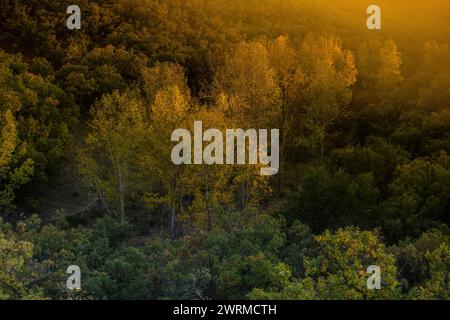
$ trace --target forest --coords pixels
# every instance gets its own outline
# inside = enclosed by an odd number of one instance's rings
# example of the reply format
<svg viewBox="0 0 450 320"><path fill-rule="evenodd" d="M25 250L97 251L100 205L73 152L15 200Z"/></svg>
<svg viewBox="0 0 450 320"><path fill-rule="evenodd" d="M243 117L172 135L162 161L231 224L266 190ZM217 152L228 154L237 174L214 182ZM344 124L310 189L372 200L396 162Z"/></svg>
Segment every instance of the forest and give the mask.
<svg viewBox="0 0 450 320"><path fill-rule="evenodd" d="M409 1L395 0L76 0L81 10L81 29L67 29L67 8L76 1L33 0L0 0L0 300L224 299L275 300L450 300L450 3L446 0ZM204 128L280 129L279 170L275 176L260 175L260 165L175 165L171 160L173 130L186 127L192 132L195 121L202 121ZM367 7L375 3L382 9L382 30L367 30ZM81 290L67 290L67 267L73 265L81 267ZM367 290L367 267L375 265L381 269L381 290Z"/></svg>

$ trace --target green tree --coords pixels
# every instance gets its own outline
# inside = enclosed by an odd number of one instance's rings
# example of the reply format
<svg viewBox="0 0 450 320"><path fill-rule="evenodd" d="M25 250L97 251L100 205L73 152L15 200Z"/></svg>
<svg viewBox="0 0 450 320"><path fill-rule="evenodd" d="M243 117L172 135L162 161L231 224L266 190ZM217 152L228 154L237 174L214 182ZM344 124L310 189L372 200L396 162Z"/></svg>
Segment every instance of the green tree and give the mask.
<svg viewBox="0 0 450 320"><path fill-rule="evenodd" d="M26 300L33 299L43 299L44 295L39 287L33 286L33 282L38 275L34 273L33 266L33 244L29 242L17 239L10 226L4 223L0 217L0 263L2 267L0 271L0 300L11 300L22 299Z"/></svg>
<svg viewBox="0 0 450 320"><path fill-rule="evenodd" d="M363 173L352 177L348 173L341 169L335 172L324 166L308 168L296 192L292 194L291 203L288 207L288 215L295 220L298 219L305 222L315 231L321 231L329 227L342 227L348 225L358 225L364 227L374 227L378 226L377 210L380 197L380 192L376 185L372 173Z"/></svg>
<svg viewBox="0 0 450 320"><path fill-rule="evenodd" d="M386 231L391 235L401 239L408 235L418 237L424 230L435 227L443 222L448 221L446 216L449 206L449 162L449 158L445 152L442 152L438 158L434 160L428 159L417 159L407 164L398 167L394 178L389 186L390 196L383 205Z"/></svg>
<svg viewBox="0 0 450 320"><path fill-rule="evenodd" d="M29 181L34 169L32 160L26 157L26 145L20 143L17 130L16 123L11 111L7 110L4 115L4 119L0 120L2 128L0 135L0 209L7 210L12 206L15 198L15 192L20 186L25 184Z"/></svg>
<svg viewBox="0 0 450 320"><path fill-rule="evenodd" d="M30 72L30 66L24 62L21 56L13 56L0 51L0 144L2 148L0 155L0 207L13 207L19 186L23 190L27 187L41 185L48 181L49 176L57 172L66 147L70 139L69 126L73 121L73 116L76 112L73 102L61 89L49 82L50 78L44 78ZM22 193L22 203L29 199ZM29 197L36 197L35 192Z"/></svg>
<svg viewBox="0 0 450 320"><path fill-rule="evenodd" d="M433 251L426 252L425 257L429 266L430 274L431 278L422 286L416 287L412 289L409 295L409 298L414 299L425 299L450 300L450 277L449 273L450 267L450 249L448 244L443 243Z"/></svg>
<svg viewBox="0 0 450 320"><path fill-rule="evenodd" d="M349 227L344 229L339 229L335 232L327 231L316 237L320 247L320 253L318 257L310 260L307 264L307 276L315 279L315 289L318 296L322 299L395 299L400 297L398 288L396 260L393 255L387 253L384 245L380 240L378 232L362 231L356 228ZM380 266L382 281L381 290L368 290L366 268L372 265Z"/></svg>
<svg viewBox="0 0 450 320"><path fill-rule="evenodd" d="M401 284L405 291L413 289L415 287L423 287L430 278L430 264L426 257L428 253L436 251L441 245L450 243L450 231L446 225L443 225L438 228L429 230L425 232L417 239L408 238L388 248L389 252L396 256Z"/></svg>

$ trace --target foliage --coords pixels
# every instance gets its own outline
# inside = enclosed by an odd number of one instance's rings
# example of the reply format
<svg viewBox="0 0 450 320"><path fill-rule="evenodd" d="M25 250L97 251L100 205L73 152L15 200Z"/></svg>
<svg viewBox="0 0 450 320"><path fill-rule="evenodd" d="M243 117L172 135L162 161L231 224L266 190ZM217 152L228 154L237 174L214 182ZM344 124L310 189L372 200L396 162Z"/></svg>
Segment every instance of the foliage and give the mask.
<svg viewBox="0 0 450 320"><path fill-rule="evenodd" d="M423 4L402 0L377 0L389 19L383 19L383 32L367 32L363 13L371 2L358 0L159 0L77 1L82 11L82 29L68 30L65 24L68 1L36 0L0 1L0 275L0 299L438 299L449 299L450 123L450 53L448 37L448 0L430 0ZM172 132L180 127L192 132L192 123L200 120L207 129L280 129L280 170L277 177L261 177L258 166L214 165L177 166L171 162ZM82 290L71 292L65 286L67 266L75 264L82 268ZM381 266L382 290L367 290L368 265ZM84 198L94 199L94 204L79 210Z"/></svg>

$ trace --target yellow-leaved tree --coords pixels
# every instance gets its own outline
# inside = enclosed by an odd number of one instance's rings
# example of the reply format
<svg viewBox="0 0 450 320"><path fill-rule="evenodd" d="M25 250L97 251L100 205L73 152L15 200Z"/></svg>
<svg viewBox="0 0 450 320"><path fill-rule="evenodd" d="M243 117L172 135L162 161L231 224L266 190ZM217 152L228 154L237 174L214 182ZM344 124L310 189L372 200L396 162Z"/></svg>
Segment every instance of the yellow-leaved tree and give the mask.
<svg viewBox="0 0 450 320"><path fill-rule="evenodd" d="M308 36L303 40L299 53L302 69L306 78L306 85L303 91L302 105L303 111L303 116L299 123L301 133L298 143L312 154L323 158L328 143L333 134L332 130L334 125L345 117L348 112L348 107L352 98L352 87L356 81L357 71L353 54L348 50L344 49L340 40L332 36L324 35L318 37Z"/></svg>
<svg viewBox="0 0 450 320"><path fill-rule="evenodd" d="M176 85L171 85L160 90L156 93L151 109L152 113L149 134L150 150L145 161L147 170L152 173L156 183L157 188L151 191L147 192L147 204L152 206L156 204L162 205L162 216L161 220L163 220L166 210L170 212L170 230L172 238L176 238L177 220L177 214L183 210L183 192L182 178L185 168L184 166L178 166L172 163L171 156L173 144L171 140L171 136L173 131L179 128L185 128L186 122L186 118L190 110L190 98Z"/></svg>
<svg viewBox="0 0 450 320"><path fill-rule="evenodd" d="M260 41L254 42L241 42L236 48L226 55L224 66L218 69L216 84L219 91L224 93L228 97L229 107L227 114L237 125L253 128L267 128L268 126L277 124L280 117L280 91L275 78L275 71L270 65L267 49Z"/></svg>
<svg viewBox="0 0 450 320"><path fill-rule="evenodd" d="M110 214L124 221L126 217L127 202L139 188L144 177L141 170L141 162L144 156L146 148L146 138L148 130L147 111L143 102L133 92L120 93L115 90L112 94L103 96L94 106L91 112L90 131L85 141L85 145L79 150L80 170L89 186L91 186Z"/></svg>
<svg viewBox="0 0 450 320"><path fill-rule="evenodd" d="M9 209L13 206L13 201L15 197L15 190L22 185L28 182L33 172L33 161L26 157L26 144L21 142L18 136L17 125L13 114L9 109L4 112L0 112L0 198L0 212Z"/></svg>

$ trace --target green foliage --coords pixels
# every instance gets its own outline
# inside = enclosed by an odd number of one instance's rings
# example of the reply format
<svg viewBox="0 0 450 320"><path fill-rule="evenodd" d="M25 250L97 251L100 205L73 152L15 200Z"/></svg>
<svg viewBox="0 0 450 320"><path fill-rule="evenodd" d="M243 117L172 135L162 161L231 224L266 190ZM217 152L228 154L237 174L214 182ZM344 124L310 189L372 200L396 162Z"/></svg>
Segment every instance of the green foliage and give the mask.
<svg viewBox="0 0 450 320"><path fill-rule="evenodd" d="M433 160L417 159L410 163L398 167L395 177L389 187L392 196L386 201L385 205L386 229L397 237L402 238L402 230L407 230L408 233L418 236L425 229L436 226L437 221L447 221L447 215L449 208L450 181L449 170L449 159L446 153L442 152L438 158Z"/></svg>
<svg viewBox="0 0 450 320"><path fill-rule="evenodd" d="M328 231L323 234L316 237L321 248L319 257L308 262L308 267L307 274L313 277L318 277L317 289L319 297L327 299L394 299L399 297L397 290L398 284L396 277L397 273L397 269L394 256L387 253L384 245L379 239L379 235L375 232L362 231L352 228L338 229L334 234ZM367 290L366 284L367 278L365 275L366 268L371 265L378 265L382 271L382 290Z"/></svg>
<svg viewBox="0 0 450 320"><path fill-rule="evenodd" d="M81 172L89 184L95 191L99 199L101 199L110 213L124 221L126 214L126 204L130 194L133 190L133 186L139 178L136 174L142 155L148 128L146 118L147 112L142 102L131 93L121 94L115 90L111 95L106 95L93 107L91 125L92 133L88 135L85 142L86 146L80 153Z"/></svg>
<svg viewBox="0 0 450 320"><path fill-rule="evenodd" d="M426 299L449 300L450 281L449 278L450 258L450 249L448 244L443 243L438 248L431 252L427 252L426 256L426 260L428 264L431 276L431 278L422 286L413 288L409 294L409 298L414 299Z"/></svg>
<svg viewBox="0 0 450 320"><path fill-rule="evenodd" d="M35 215L30 218L18 224L15 231L6 225L1 225L2 232L6 232L15 242L17 255L16 263L21 265L17 269L17 276L24 281L24 289L18 288L15 298L26 299L33 294L37 297L50 297L54 299L66 299L73 296L65 286L67 277L66 270L69 265L78 264L82 269L83 282L86 281L86 291L75 295L76 297L83 298L95 297L102 298L100 293L91 288L91 283L95 283L101 268L113 257L115 252L126 246L131 236L132 231L129 225L117 223L109 217L97 220L92 228L80 227L64 227L66 221L58 221L59 225L45 224ZM28 250L23 253L18 250ZM2 284L0 288L6 288ZM25 289L30 290L28 294Z"/></svg>
<svg viewBox="0 0 450 320"><path fill-rule="evenodd" d="M441 245L448 245L450 242L450 233L447 226L444 225L438 228L430 230L422 234L419 239L407 239L402 241L398 244L387 249L397 257L400 281L405 290L408 290L412 288L416 291L419 290L416 287L422 288L429 279L429 276L431 272L427 257L432 252L436 252Z"/></svg>
<svg viewBox="0 0 450 320"><path fill-rule="evenodd" d="M2 148L0 159L0 208L6 209L13 206L18 188L30 182L41 183L47 181L49 174L57 171L58 165L65 152L65 148L70 138L68 126L72 121L75 110L72 101L62 90L39 75L31 73L29 65L24 62L21 56L13 56L0 51L0 122L1 126L0 141Z"/></svg>
<svg viewBox="0 0 450 320"><path fill-rule="evenodd" d="M398 288L396 260L394 256L386 252L386 248L380 240L378 232L363 231L350 227L343 229L339 229L335 232L327 231L315 237L319 249L317 254L306 257L304 264L306 269L303 277L290 279L288 272L286 279L287 283L281 289L265 291L258 289L253 290L250 297L256 299L286 299L290 300L297 299L318 299L333 300L350 299L354 300L391 299L401 298L401 294ZM367 290L367 279L366 268L372 265L378 265L382 271L382 290Z"/></svg>
<svg viewBox="0 0 450 320"><path fill-rule="evenodd" d="M10 225L6 224L0 218L0 263L2 267L0 271L0 300L13 299L40 299L44 298L41 288L37 287L33 282L37 270L35 270L32 262L33 252L33 243L21 240L13 232Z"/></svg>
<svg viewBox="0 0 450 320"><path fill-rule="evenodd" d="M362 226L366 225L370 226L376 214L377 205L379 201L379 191L375 184L375 180L372 173L359 174L354 177L342 170L334 172L323 166L311 168L306 172L297 192L293 194L293 206L290 210L292 215L311 226L314 231L322 230L326 227L338 227L354 223Z"/></svg>
<svg viewBox="0 0 450 320"><path fill-rule="evenodd" d="M450 125L450 60L447 0L428 0L426 5L433 15L423 16L424 5L404 0L377 0L392 18L384 21L383 32L367 34L363 12L371 2L358 0L160 0L77 1L82 11L82 29L75 32L65 27L67 1L37 0L7 0L0 4L0 217L0 247L0 299L403 299L449 299ZM209 128L280 128L281 168L277 178L260 177L253 166L175 166L170 160L171 134L177 128L190 128L197 119ZM68 209L55 213L48 209L53 187L60 199L94 197L96 203L78 212L67 202ZM65 286L67 266L77 264L82 269L82 291L70 293ZM366 290L366 268L374 263L382 268L382 290ZM64 175L70 175L70 183L62 182Z"/></svg>

